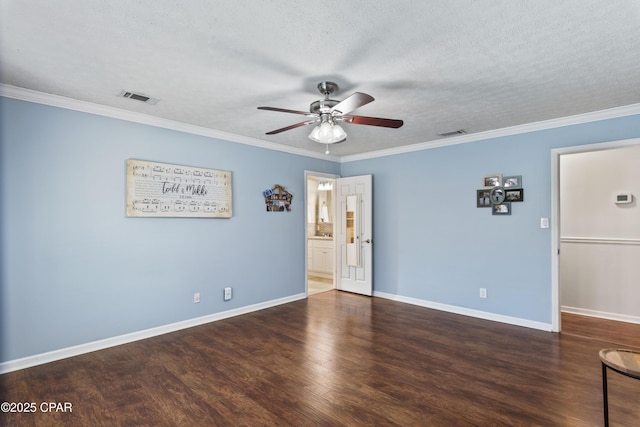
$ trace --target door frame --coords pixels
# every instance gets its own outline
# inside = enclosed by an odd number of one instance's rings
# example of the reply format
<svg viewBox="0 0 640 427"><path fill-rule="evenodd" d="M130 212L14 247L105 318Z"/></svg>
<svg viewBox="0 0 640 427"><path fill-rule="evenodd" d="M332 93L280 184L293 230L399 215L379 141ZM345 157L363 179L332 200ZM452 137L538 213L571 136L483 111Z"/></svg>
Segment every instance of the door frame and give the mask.
<svg viewBox="0 0 640 427"><path fill-rule="evenodd" d="M323 178L327 178L335 180L341 177L340 175L323 172L319 172L307 170L304 171L304 228L304 243L305 287L305 295L308 299L308 277L309 273L308 268L308 256L309 258L308 249L308 231L307 229L308 225L307 221L308 215L308 179L310 176ZM333 286L336 287L336 264L334 259L333 275ZM331 208L331 214L335 222L336 205L334 201ZM334 257L335 259L335 238L333 242L334 246ZM335 190L332 191L332 196L335 195Z"/></svg>
<svg viewBox="0 0 640 427"><path fill-rule="evenodd" d="M621 148L636 145L640 145L640 138L627 139L591 144L582 145L559 148L551 150L551 179L552 183L551 194L551 253L552 293L551 297L552 307L552 323L551 327L552 332L561 332L560 274L560 261L559 256L561 232L560 227L560 156L563 155L606 150L610 149Z"/></svg>

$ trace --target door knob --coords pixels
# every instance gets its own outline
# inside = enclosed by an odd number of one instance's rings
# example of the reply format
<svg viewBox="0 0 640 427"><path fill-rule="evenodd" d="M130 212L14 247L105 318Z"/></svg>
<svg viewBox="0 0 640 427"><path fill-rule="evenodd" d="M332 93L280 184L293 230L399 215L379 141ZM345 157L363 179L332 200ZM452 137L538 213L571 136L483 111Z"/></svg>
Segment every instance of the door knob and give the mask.
<svg viewBox="0 0 640 427"><path fill-rule="evenodd" d="M371 241L370 239L367 239L363 241L363 242L368 244L372 242Z"/></svg>

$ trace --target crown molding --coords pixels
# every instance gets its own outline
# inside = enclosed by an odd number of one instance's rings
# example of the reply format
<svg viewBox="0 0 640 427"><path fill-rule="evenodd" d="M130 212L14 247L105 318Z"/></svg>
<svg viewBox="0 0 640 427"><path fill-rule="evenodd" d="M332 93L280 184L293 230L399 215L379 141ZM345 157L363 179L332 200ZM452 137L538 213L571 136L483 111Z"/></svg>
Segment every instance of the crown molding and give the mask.
<svg viewBox="0 0 640 427"><path fill-rule="evenodd" d="M172 130L202 136L248 145L256 147L337 162L339 161L339 157L275 143L203 127L186 123L121 109L32 90L4 84L0 84L0 96L30 102L113 118Z"/></svg>
<svg viewBox="0 0 640 427"><path fill-rule="evenodd" d="M341 157L340 162L342 163L388 156L466 143L501 137L510 136L580 124L640 114L640 103L614 108L548 120L481 132L443 139L365 153Z"/></svg>
<svg viewBox="0 0 640 427"><path fill-rule="evenodd" d="M640 103L570 116L498 129L414 144L410 145L346 156L327 155L312 151L284 145L244 136L144 114L32 90L4 84L0 84L0 96L103 116L197 135L303 156L343 163L376 158L490 139L556 128L633 115L640 114Z"/></svg>

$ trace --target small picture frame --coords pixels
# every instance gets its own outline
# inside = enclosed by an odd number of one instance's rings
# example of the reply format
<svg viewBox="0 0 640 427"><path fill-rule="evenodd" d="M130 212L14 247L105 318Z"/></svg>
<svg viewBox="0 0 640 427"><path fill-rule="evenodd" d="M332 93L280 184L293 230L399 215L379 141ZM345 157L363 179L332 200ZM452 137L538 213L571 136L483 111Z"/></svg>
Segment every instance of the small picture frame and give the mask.
<svg viewBox="0 0 640 427"><path fill-rule="evenodd" d="M522 176L506 176L508 177L504 177L503 183L503 187L506 188L522 188Z"/></svg>
<svg viewBox="0 0 640 427"><path fill-rule="evenodd" d="M491 175L488 175L483 177L482 186L485 188L490 188L503 185L502 184L502 175L500 174L495 174Z"/></svg>
<svg viewBox="0 0 640 427"><path fill-rule="evenodd" d="M492 215L511 215L511 203L509 202L503 202L505 203L498 204L494 204L492 208Z"/></svg>
<svg viewBox="0 0 640 427"><path fill-rule="evenodd" d="M479 189L481 190L477 190L477 198L476 196L477 204L477 208L487 208L491 207L490 194L491 190L485 189Z"/></svg>
<svg viewBox="0 0 640 427"><path fill-rule="evenodd" d="M505 200L505 189L500 186L496 186L498 187L493 187L490 191L490 202L495 205L496 204L500 204L504 202Z"/></svg>
<svg viewBox="0 0 640 427"><path fill-rule="evenodd" d="M505 201L508 202L523 202L524 198L524 190L521 188L505 188Z"/></svg>

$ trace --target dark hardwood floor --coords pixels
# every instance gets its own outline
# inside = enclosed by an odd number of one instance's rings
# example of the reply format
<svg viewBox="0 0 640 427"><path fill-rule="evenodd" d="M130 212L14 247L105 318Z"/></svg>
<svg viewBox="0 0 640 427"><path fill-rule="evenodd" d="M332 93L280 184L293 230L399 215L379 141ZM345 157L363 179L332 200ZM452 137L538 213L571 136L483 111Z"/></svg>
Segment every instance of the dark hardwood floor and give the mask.
<svg viewBox="0 0 640 427"><path fill-rule="evenodd" d="M563 333L555 334L437 311L383 299L330 291L293 303L11 373L0 376L2 402L33 402L38 407L36 413L0 413L1 424L8 426L334 426L602 426L601 369L597 351L609 347L640 348L640 326L563 315ZM640 426L640 382L614 373L609 375L611 426ZM66 412L42 411L42 402L69 402L73 412Z"/></svg>

